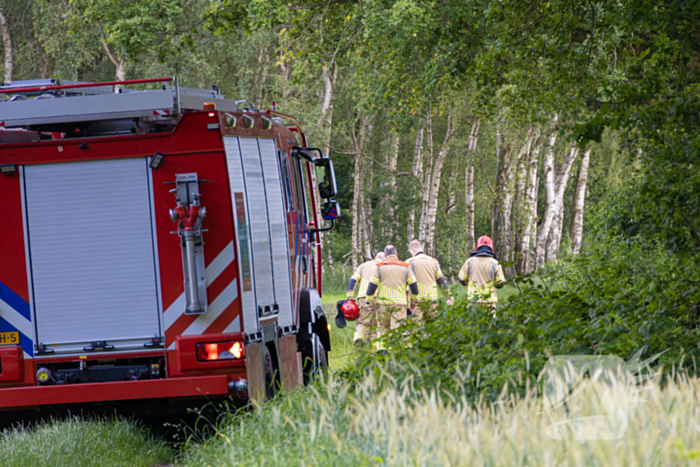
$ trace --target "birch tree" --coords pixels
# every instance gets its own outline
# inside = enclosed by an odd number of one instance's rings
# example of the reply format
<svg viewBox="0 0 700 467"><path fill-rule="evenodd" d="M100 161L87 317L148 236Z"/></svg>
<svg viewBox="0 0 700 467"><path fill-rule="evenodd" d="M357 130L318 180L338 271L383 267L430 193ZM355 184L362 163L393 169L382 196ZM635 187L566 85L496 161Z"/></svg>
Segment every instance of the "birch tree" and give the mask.
<svg viewBox="0 0 700 467"><path fill-rule="evenodd" d="M539 162L540 154L544 139L538 136L537 140L529 156L526 167L527 168L526 177L525 191L523 195L523 227L517 248L519 255L517 259L517 269L519 274L526 274L531 272L532 265L531 242L532 234L536 231L537 209L538 175Z"/></svg>
<svg viewBox="0 0 700 467"><path fill-rule="evenodd" d="M535 253L536 251L536 268L543 266L548 257L556 260L556 252L547 253L547 243L554 226L561 225L556 223L559 219L559 212L563 217L563 199L566 188L573 163L578 154L578 147L573 143L570 148L565 154L564 159L560 166L559 171L555 170L553 147L556 139L556 131L550 138L550 143L546 157L544 169L545 175L546 209L539 229L538 229ZM553 239L556 243L556 232ZM552 247L556 246L552 243Z"/></svg>
<svg viewBox="0 0 700 467"><path fill-rule="evenodd" d="M445 136L439 152L435 159L430 170L430 181L424 185L424 199L428 198L421 216L421 223L419 231L419 239L423 245L427 254L433 255L435 251L434 247L435 229L436 219L438 207L438 198L442 174L442 168L449 151L450 143L454 135L453 114L451 107L447 113L447 127ZM428 139L432 147L432 135Z"/></svg>
<svg viewBox="0 0 700 467"><path fill-rule="evenodd" d="M4 82L9 84L12 80L13 70L14 63L13 58L13 49L8 18L7 14L4 9L0 8L0 28L2 35L4 51L4 61L5 73Z"/></svg>
<svg viewBox="0 0 700 467"><path fill-rule="evenodd" d="M388 243L395 244L396 226L399 221L395 218L397 208L396 201L397 181L395 176L400 149L400 136L394 127L391 133L392 137L392 150L387 153L386 164L386 169L391 175L385 183L386 193L383 199L383 206L386 213L385 218L389 221L383 223L382 236Z"/></svg>
<svg viewBox="0 0 700 467"><path fill-rule="evenodd" d="M421 186L421 194L423 191L423 186L422 182L423 172L423 149L424 129L422 125L422 119L419 123L415 142L412 163L412 174ZM415 225L416 211L415 207L412 207L409 214L409 218L407 228L407 239L410 241L416 238L415 233Z"/></svg>
<svg viewBox="0 0 700 467"><path fill-rule="evenodd" d="M514 172L520 161L529 151L534 135L532 128L528 130L525 142L514 156L514 146L503 147L503 134L499 124L496 131L496 146L498 161L496 196L494 200L492 216L492 231L495 251L505 262L512 261L514 246L513 241L511 219L514 195ZM509 277L514 277L515 269L511 266L505 266L504 273Z"/></svg>
<svg viewBox="0 0 700 467"><path fill-rule="evenodd" d="M363 207L363 172L364 152L365 146L368 140L368 132L377 113L360 116L358 129L355 125L351 130L350 136L352 147L352 153L354 157L353 184L353 199L351 208L352 220L352 237L351 241L352 249L352 264L354 270L358 265L358 255L362 255L363 249L363 230L362 226L364 210Z"/></svg>
<svg viewBox="0 0 700 467"><path fill-rule="evenodd" d="M579 170L577 183L571 209L571 215L569 227L569 232L572 243L572 252L574 256L578 255L582 245L583 229L583 217L585 201L588 186L587 181L591 150L589 149L584 152L581 161L581 166Z"/></svg>
<svg viewBox="0 0 700 467"><path fill-rule="evenodd" d="M475 116L471 129L468 146L467 155L465 177L465 194L466 234L466 240L467 252L475 247L475 237L474 216L475 212L474 199L474 170L473 159L477 146L479 134L480 122L479 118Z"/></svg>

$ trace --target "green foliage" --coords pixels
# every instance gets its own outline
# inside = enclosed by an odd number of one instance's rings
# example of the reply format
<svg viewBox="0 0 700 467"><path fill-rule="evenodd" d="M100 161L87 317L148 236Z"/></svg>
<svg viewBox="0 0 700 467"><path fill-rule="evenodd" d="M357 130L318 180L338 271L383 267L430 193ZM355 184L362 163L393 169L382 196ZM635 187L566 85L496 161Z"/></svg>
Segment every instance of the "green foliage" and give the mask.
<svg viewBox="0 0 700 467"><path fill-rule="evenodd" d="M150 467L171 462L174 458L173 453L162 440L158 440L146 430L132 422L123 419L103 420L83 420L76 418L71 418L64 421L51 421L42 423L35 427L13 429L0 432L0 463L5 467L21 467L47 465L79 467L92 467L98 465L133 467Z"/></svg>
<svg viewBox="0 0 700 467"><path fill-rule="evenodd" d="M387 340L393 352L385 357L370 353L363 354L354 369L345 371L345 377L358 381L366 377L367 372L382 368L398 380L417 378L412 369L420 368L420 385L430 388L438 387L474 398L496 398L505 386L522 394L529 387L533 387L547 359L553 355L615 355L627 360L642 348L647 356L666 351L659 363L676 366L685 358L688 371L695 372L694 359L700 356L699 340L700 336L700 274L696 257L669 256L663 249L651 250L619 241L609 240L591 247L577 259L548 270L540 283L533 282L533 278L518 279L517 284L522 291L500 306L495 319L482 307L468 305L463 296L451 307L441 304L439 316L421 326L411 322L407 332L394 332Z"/></svg>
<svg viewBox="0 0 700 467"><path fill-rule="evenodd" d="M144 2L124 2L120 0L69 0L72 7L70 19L72 33L80 38L86 33L94 33L109 46L113 54L128 62L154 49L157 56L162 60L176 44L172 40L178 31L185 2L181 0L159 0Z"/></svg>

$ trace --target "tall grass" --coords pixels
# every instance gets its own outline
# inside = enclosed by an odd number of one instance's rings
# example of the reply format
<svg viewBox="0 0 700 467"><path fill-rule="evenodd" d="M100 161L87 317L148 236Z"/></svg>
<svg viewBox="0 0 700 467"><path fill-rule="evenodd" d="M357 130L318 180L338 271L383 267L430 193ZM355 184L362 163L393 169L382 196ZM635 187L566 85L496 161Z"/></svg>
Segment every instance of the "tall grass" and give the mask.
<svg viewBox="0 0 700 467"><path fill-rule="evenodd" d="M0 466L5 467L62 466L79 467L109 466L140 467L150 467L161 464L166 464L173 460L173 454L166 444L133 422L122 419L102 420L81 420L76 417L61 421L44 422L33 428L18 428L0 432Z"/></svg>
<svg viewBox="0 0 700 467"><path fill-rule="evenodd" d="M403 465L418 466L525 466L585 465L646 466L697 465L700 458L700 382L677 378L661 389L656 385L644 393L647 403L630 404L630 424L622 439L607 441L579 441L570 436L560 441L550 438L545 430L551 422L543 413L542 399L529 395L522 398L505 394L496 402L470 401L437 391L426 392L408 380L387 384L388 374L372 371L363 383L353 388L331 379L313 389L288 394L250 414L240 415L230 414L220 427L217 435L200 445L191 445L185 451L182 462L185 466L283 465L288 466Z"/></svg>

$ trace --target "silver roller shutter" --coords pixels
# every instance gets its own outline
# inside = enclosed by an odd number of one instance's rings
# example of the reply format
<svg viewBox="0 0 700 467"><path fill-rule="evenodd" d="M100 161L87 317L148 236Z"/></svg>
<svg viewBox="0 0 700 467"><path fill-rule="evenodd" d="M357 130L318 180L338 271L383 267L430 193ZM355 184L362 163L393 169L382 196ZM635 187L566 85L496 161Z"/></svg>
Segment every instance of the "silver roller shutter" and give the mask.
<svg viewBox="0 0 700 467"><path fill-rule="evenodd" d="M81 350L83 342L106 341L118 348L143 348L143 343L152 337L160 334L148 173L146 158L26 166L24 171L35 310L39 342L49 345L58 344L56 350Z"/></svg>
<svg viewBox="0 0 700 467"><path fill-rule="evenodd" d="M292 308L291 285L291 276L290 271L286 211L283 200L279 161L276 145L274 139L258 139L264 177L269 219L273 268L275 281L274 285L276 301L279 307L279 313L278 322L280 326L291 326L294 322L294 314Z"/></svg>

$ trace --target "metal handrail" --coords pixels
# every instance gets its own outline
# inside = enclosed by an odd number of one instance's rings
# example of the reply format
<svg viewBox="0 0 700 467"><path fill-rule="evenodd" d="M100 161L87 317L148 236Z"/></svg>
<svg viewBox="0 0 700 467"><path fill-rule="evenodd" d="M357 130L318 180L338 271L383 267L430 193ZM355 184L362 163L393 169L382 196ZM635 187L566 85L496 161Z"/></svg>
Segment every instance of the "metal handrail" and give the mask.
<svg viewBox="0 0 700 467"><path fill-rule="evenodd" d="M14 94L26 92L33 92L65 89L104 86L123 85L162 82L169 82L174 80L173 76L166 78L160 78L135 80L117 81L94 83L85 83L62 85L44 86L10 89L0 89L0 94Z"/></svg>

